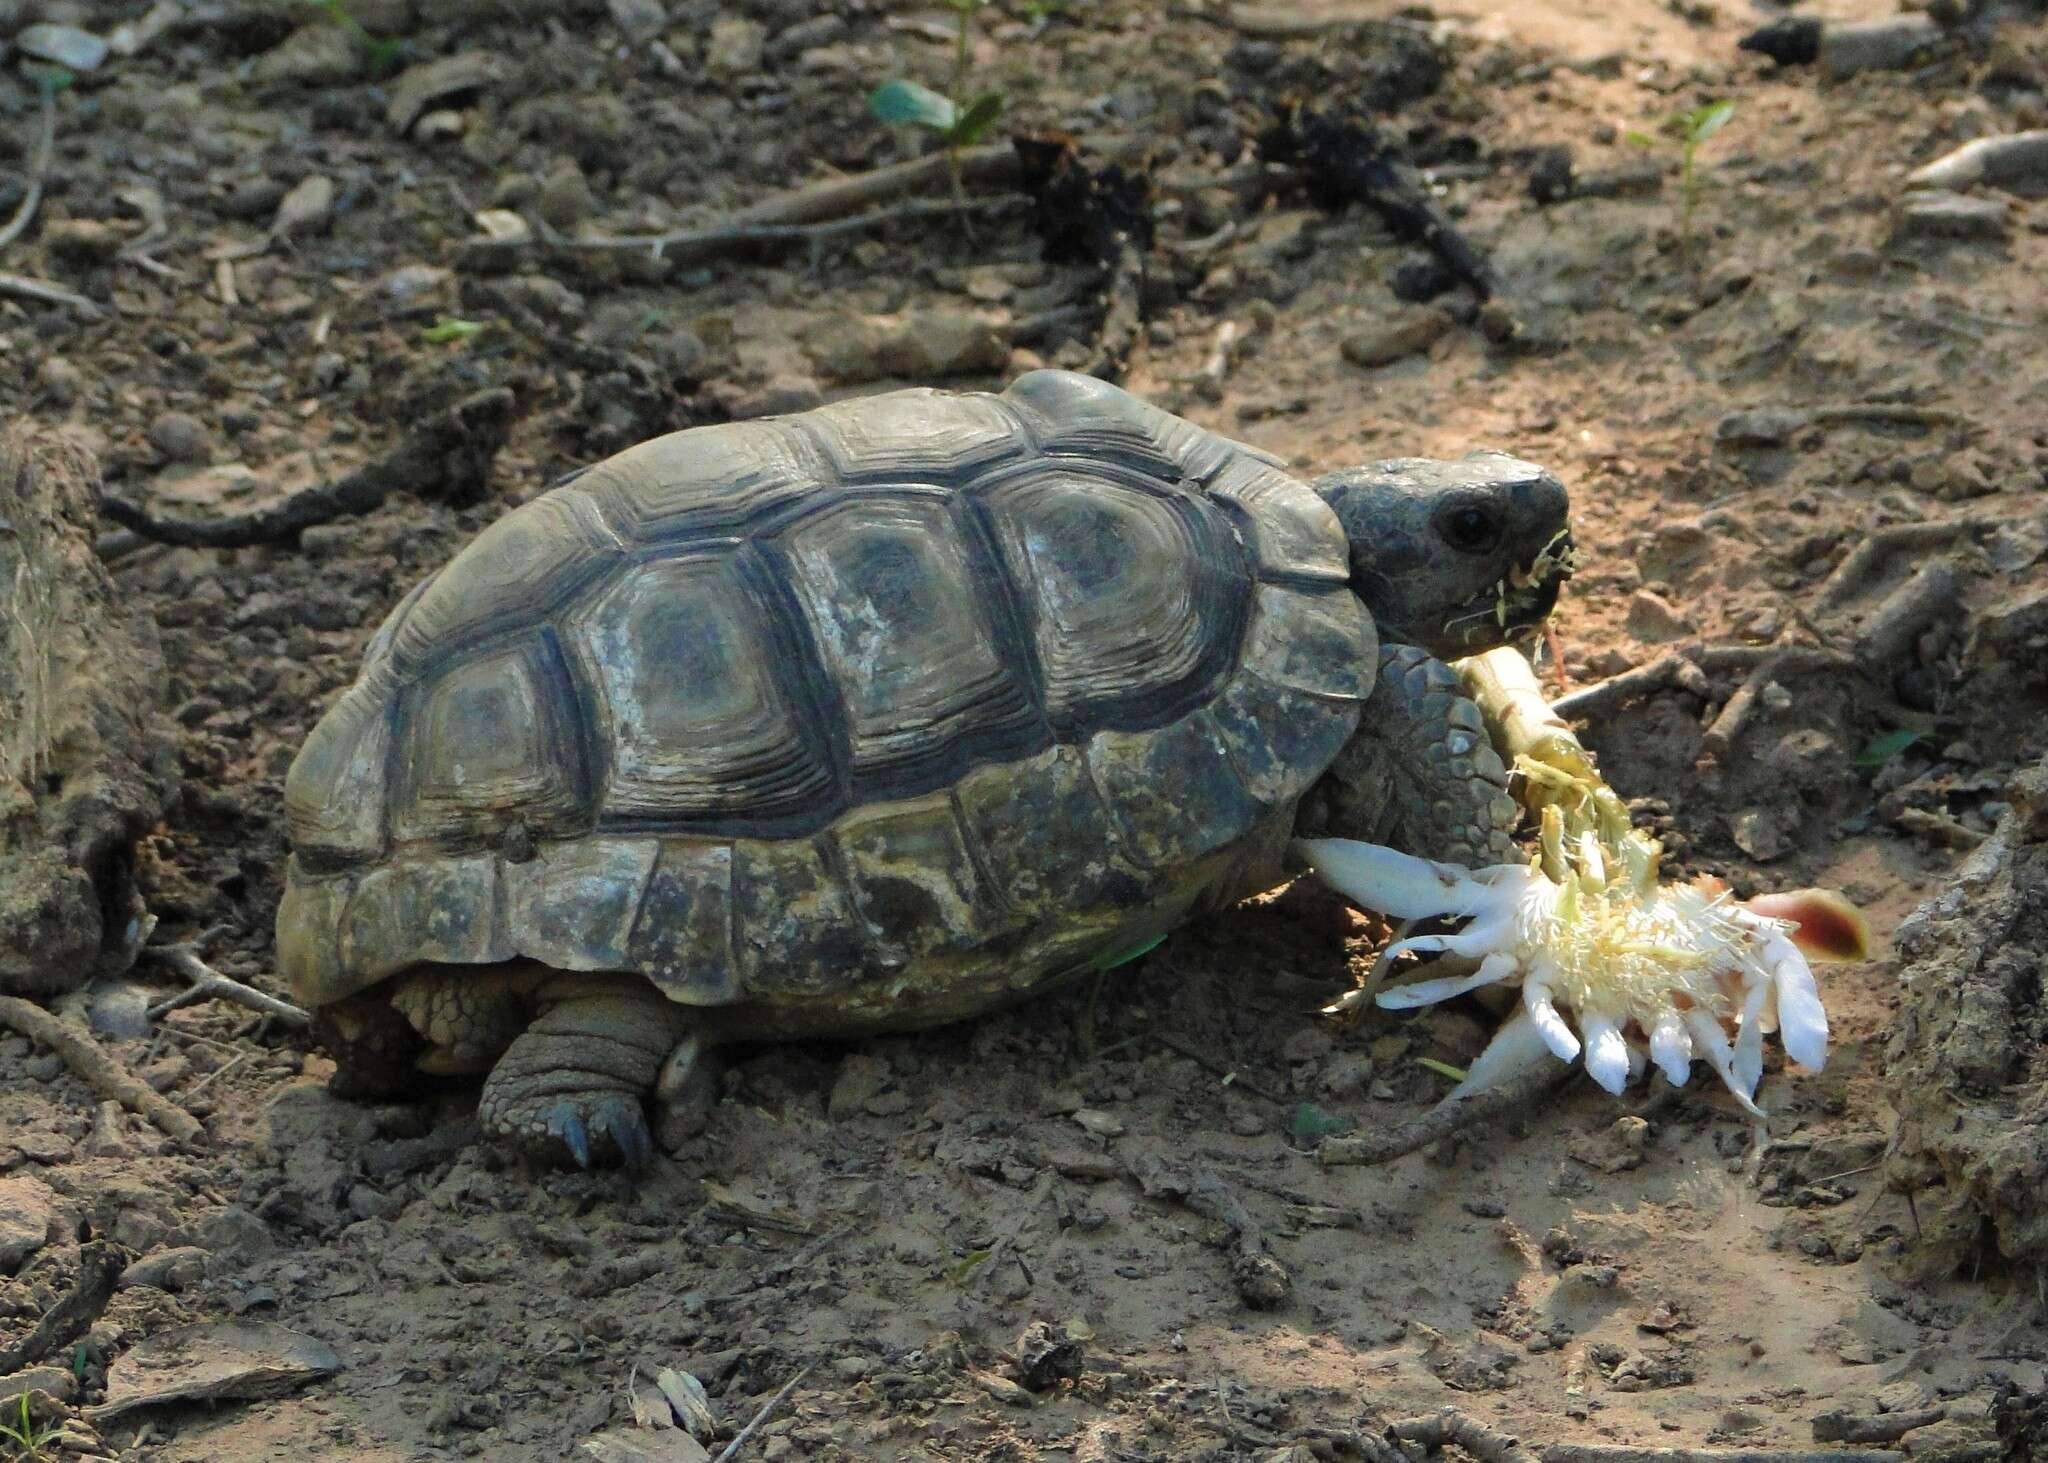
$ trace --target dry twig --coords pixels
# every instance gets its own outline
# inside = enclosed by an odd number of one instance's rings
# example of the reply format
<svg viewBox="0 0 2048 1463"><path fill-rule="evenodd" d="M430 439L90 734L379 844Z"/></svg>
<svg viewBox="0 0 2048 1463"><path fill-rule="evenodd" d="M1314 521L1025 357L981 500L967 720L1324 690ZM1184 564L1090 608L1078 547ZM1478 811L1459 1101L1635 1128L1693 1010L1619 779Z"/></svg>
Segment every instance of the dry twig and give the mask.
<svg viewBox="0 0 2048 1463"><path fill-rule="evenodd" d="M1499 1086L1464 1098L1446 1098L1422 1116L1388 1130L1358 1136L1325 1138L1316 1152L1322 1166L1374 1166L1390 1162L1481 1122L1503 1117L1527 1108L1570 1077L1573 1069L1561 1063L1546 1063Z"/></svg>
<svg viewBox="0 0 2048 1463"><path fill-rule="evenodd" d="M19 997L0 996L0 1024L55 1051L70 1069L97 1092L144 1117L178 1142L191 1143L205 1135L202 1125L188 1113L144 1083L108 1055L92 1037L39 1006Z"/></svg>
<svg viewBox="0 0 2048 1463"><path fill-rule="evenodd" d="M777 1409L795 1388L814 1370L817 1362L809 1363L778 1390L717 1456L713 1463L728 1463L737 1456L743 1446Z"/></svg>
<svg viewBox="0 0 2048 1463"><path fill-rule="evenodd" d="M13 216L0 229L0 249L9 245L25 231L32 220L41 200L53 153L56 119L54 90L48 86L39 87L41 94L41 125L27 172L27 189Z"/></svg>
<svg viewBox="0 0 2048 1463"><path fill-rule="evenodd" d="M144 540L187 546L233 548L295 540L304 529L347 516L358 516L374 510L394 491L462 499L478 492L511 426L513 399L511 391L497 388L476 393L419 425L388 457L366 464L342 478L285 496L277 502L239 514L204 520L162 518L130 500L109 493L101 502L106 516ZM101 558L117 557L128 546L101 539Z"/></svg>
<svg viewBox="0 0 2048 1463"><path fill-rule="evenodd" d="M186 1006L213 999L226 1000L303 1029L311 1027L312 1015L297 1005L227 976L206 963L192 944L149 947L145 953L174 968L191 983L187 989L149 1008L147 1015L153 1020Z"/></svg>
<svg viewBox="0 0 2048 1463"><path fill-rule="evenodd" d="M66 306L88 315L99 315L103 307L85 296L41 280L18 274L0 272L0 296L23 299L39 303Z"/></svg>
<svg viewBox="0 0 2048 1463"><path fill-rule="evenodd" d="M564 235L544 228L542 236L550 247L593 251L646 251L657 257L696 261L749 246L782 243L820 244L834 237L863 232L897 223L1000 211L1022 206L1026 201L1021 194L1005 193L986 197L955 199L913 199L853 216L810 223L730 223L706 228L680 229L645 235Z"/></svg>
<svg viewBox="0 0 2048 1463"><path fill-rule="evenodd" d="M1881 563L1895 555L1944 546L1985 526L1984 520L1968 517L1936 522L1893 525L1870 532L1830 575L1818 593L1814 605L1815 614L1826 614L1850 600Z"/></svg>
<svg viewBox="0 0 2048 1463"><path fill-rule="evenodd" d="M1700 761L1724 760L1753 711L1764 688L1782 676L1822 670L1854 670L1858 662L1844 654L1812 647L1787 646L1776 648L1750 672L1702 735Z"/></svg>
<svg viewBox="0 0 2048 1463"><path fill-rule="evenodd" d="M27 1337L9 1347L0 1348L0 1379L28 1368L83 1335L104 1312L117 1289L130 1256L110 1239L95 1237L81 1246L78 1276L71 1290L42 1316Z"/></svg>

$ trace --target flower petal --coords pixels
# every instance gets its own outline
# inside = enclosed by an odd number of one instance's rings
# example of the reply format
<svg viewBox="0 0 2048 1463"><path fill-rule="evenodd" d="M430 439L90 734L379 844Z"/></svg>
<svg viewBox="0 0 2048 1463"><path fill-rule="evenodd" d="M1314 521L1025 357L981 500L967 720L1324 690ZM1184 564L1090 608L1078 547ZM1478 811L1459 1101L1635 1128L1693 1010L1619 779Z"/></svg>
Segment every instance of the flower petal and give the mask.
<svg viewBox="0 0 2048 1463"><path fill-rule="evenodd" d="M1666 1010L1658 1015L1649 1034L1650 1052L1652 1058L1672 1086L1684 1086L1688 1082L1693 1055L1693 1044L1680 1013L1674 1010Z"/></svg>
<svg viewBox="0 0 2048 1463"><path fill-rule="evenodd" d="M1496 912L1489 911L1486 917L1478 919L1461 931L1412 937L1389 946L1387 953L1391 957L1406 953L1445 953L1470 958L1482 958L1496 951L1513 929L1512 909Z"/></svg>
<svg viewBox="0 0 2048 1463"><path fill-rule="evenodd" d="M1825 1066L1830 1033L1827 1015L1820 999L1815 979L1803 955L1790 939L1780 936L1766 942L1760 956L1773 972L1777 1019L1782 1043L1788 1056L1803 1067L1817 1071Z"/></svg>
<svg viewBox="0 0 2048 1463"><path fill-rule="evenodd" d="M1488 1045L1468 1067L1466 1078L1453 1089L1446 1100L1461 1098L1493 1089L1554 1059L1550 1048L1526 1012L1517 1009L1500 1027Z"/></svg>
<svg viewBox="0 0 2048 1463"><path fill-rule="evenodd" d="M1484 957L1477 971L1465 975L1411 982L1381 990L1375 1002L1384 1009L1410 1009L1451 999L1475 989L1507 979L1517 972L1518 966L1513 956L1497 952Z"/></svg>
<svg viewBox="0 0 2048 1463"><path fill-rule="evenodd" d="M1597 1013L1581 1013L1581 1024L1584 1037L1586 1070L1601 1087L1618 1096L1626 1090L1629 1073L1628 1047L1617 1025L1612 1019Z"/></svg>
<svg viewBox="0 0 2048 1463"><path fill-rule="evenodd" d="M1739 1021L1737 1038L1734 1047L1733 1071L1745 1090L1753 1095L1761 1079L1763 1066L1763 1037L1760 1016L1773 991L1772 985L1765 981L1758 981L1747 990Z"/></svg>
<svg viewBox="0 0 2048 1463"><path fill-rule="evenodd" d="M1696 1007L1686 1013L1684 1019L1697 1049L1706 1059L1746 1111L1759 1119L1766 1116L1753 1100L1753 1089L1743 1090L1733 1072L1733 1054L1726 1036L1715 1019L1702 1008Z"/></svg>
<svg viewBox="0 0 2048 1463"><path fill-rule="evenodd" d="M1575 1061L1581 1053L1581 1044L1555 1006L1551 995L1549 981L1554 969L1546 964L1539 964L1528 973L1523 984L1523 1002L1533 1024L1550 1050L1563 1062Z"/></svg>
<svg viewBox="0 0 2048 1463"><path fill-rule="evenodd" d="M1358 904L1399 920L1476 913L1496 898L1462 868L1412 857L1387 847L1357 840L1327 838L1296 840L1292 849L1305 859L1322 880Z"/></svg>

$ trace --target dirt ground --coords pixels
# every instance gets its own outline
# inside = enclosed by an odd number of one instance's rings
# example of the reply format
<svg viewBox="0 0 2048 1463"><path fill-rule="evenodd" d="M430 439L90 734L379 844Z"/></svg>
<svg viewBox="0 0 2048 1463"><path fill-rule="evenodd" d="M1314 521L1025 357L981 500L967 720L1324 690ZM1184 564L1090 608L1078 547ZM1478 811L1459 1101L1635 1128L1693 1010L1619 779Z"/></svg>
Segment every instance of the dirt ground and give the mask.
<svg viewBox="0 0 2048 1463"><path fill-rule="evenodd" d="M338 1101L303 1034L226 1003L185 1007L111 1050L206 1127L189 1147L99 1100L46 1051L0 1036L0 1237L41 1224L0 1263L0 1343L19 1337L72 1283L84 1219L146 1261L51 1384L78 1411L45 1451L170 1460L556 1458L698 1458L679 1432L634 1425L663 1367L700 1378L722 1443L801 1372L744 1457L1094 1460L1342 1457L1357 1431L1450 1404L1535 1443L1812 1447L1817 1414L1948 1407L1901 1443L1916 1457L1983 1457L1996 1380L2040 1387L2048 1344L2035 1273L1978 1251L1960 1268L1916 1264L1914 1212L1874 1172L1895 1120L1882 1068L1899 960L1823 972L1838 1048L1821 1076L1766 1076L1767 1140L1710 1084L1622 1105L1581 1080L1507 1127L1378 1169L1320 1168L1300 1141L1300 1105L1371 1128L1415 1115L1484 1037L1476 1006L1330 1025L1315 1014L1370 958L1361 922L1300 888L1183 931L1104 985L924 1036L741 1052L710 1122L640 1180L540 1171L487 1147L407 1143L467 1117L473 1084L390 1107ZM1152 156L1163 212L1131 388L1316 472L1364 459L1501 446L1568 481L1587 562L1557 616L1567 675L1583 686L1698 638L1720 646L1821 633L1837 646L1934 552L1915 549L1837 595L1828 575L1879 528L1954 519L1960 582L1893 665L1784 675L1716 765L1699 766L1703 729L1740 675L1610 708L1586 728L1611 780L1671 832L1677 863L1752 891L1826 884L1849 892L1883 935L1933 893L1999 815L2010 775L2048 751L2048 706L2024 609L2048 584L2048 201L2020 199L1961 238L1899 222L1903 174L1977 135L2048 126L2048 25L2020 16L1965 53L1832 84L1736 48L1769 13L1726 1L1371 6L1384 23L1274 40L1215 6L1072 2L1045 13L1005 4L975 17L975 83L1007 94L1004 126L1067 128L1100 153ZM919 220L802 249L672 268L629 252L473 249L477 209L521 209L569 235L694 225L809 180L898 161L916 144L866 117L865 92L895 75L945 83L952 14L877 3L367 0L320 15L227 0L63 89L46 198L0 266L84 293L103 313L0 298L0 409L92 447L115 492L185 513L243 508L376 457L419 415L488 386L511 388L518 416L481 502L398 497L283 548L141 550L113 561L117 589L158 624L181 788L135 870L161 940L199 937L221 970L272 990L285 768L391 605L480 528L569 469L655 433L874 389L871 316L920 312L899 372L964 338L962 386L1086 356L1086 342L1003 348L1013 324L1070 302L1080 276L1045 261L1022 213ZM1413 254L1364 209L1326 215L1286 191L1249 213L1213 184L1240 160L1246 104L1380 95L1446 208L1494 258L1525 337L1494 345L1455 291L1427 307L1397 301L1387 281ZM175 1326L235 1320L284 1326L331 1346L342 1370L278 1397L100 1415L110 1361ZM1233 1192L1294 1282L1283 1305L1251 1310L1233 1280L1230 1231L1172 1197L1205 1173ZM38 97L11 60L0 82L0 219L20 204ZM400 135L386 109L408 67L462 51L496 58ZM1626 138L1719 97L1736 112L1704 147L1687 242L1675 143ZM1027 1393L1004 1354L1034 1319L1079 1343L1078 1375ZM0 39L39 19L108 32L148 6L0 0ZM1563 145L1583 179L1658 173L1540 204L1527 186L1540 149ZM1224 323L1243 340L1220 379L1202 377ZM1828 0L1832 19L1886 15L1882 0ZM179 982L147 962L130 978L161 998Z"/></svg>

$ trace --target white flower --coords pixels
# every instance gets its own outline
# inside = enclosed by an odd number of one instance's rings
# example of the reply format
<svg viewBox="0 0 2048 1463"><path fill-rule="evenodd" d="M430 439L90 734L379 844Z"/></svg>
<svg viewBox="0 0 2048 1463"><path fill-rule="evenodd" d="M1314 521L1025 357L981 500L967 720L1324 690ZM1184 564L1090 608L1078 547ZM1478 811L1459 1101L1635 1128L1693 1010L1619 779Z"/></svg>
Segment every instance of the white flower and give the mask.
<svg viewBox="0 0 2048 1463"><path fill-rule="evenodd" d="M1463 918L1459 931L1398 940L1386 954L1442 952L1477 967L1387 988L1376 997L1383 1008L1429 1005L1494 983L1520 986L1521 1005L1475 1062L1453 1097L1492 1088L1550 1054L1567 1063L1581 1057L1594 1080L1614 1094L1654 1064L1673 1085L1684 1085L1695 1058L1704 1058L1748 1112L1762 1116L1753 1099L1763 1071L1762 1037L1775 1029L1789 1057L1810 1070L1825 1065L1829 1035L1827 1018L1803 947L1825 958L1859 958L1863 936L1861 918L1836 895L1775 896L1753 909L1696 885L1656 885L1653 863L1608 876L1607 857L1589 834L1571 849L1573 869L1559 882L1543 873L1540 861L1470 870L1411 857L1378 845L1341 839L1300 840L1294 847L1325 881L1355 902L1400 920ZM1834 925L1854 931L1854 953Z"/></svg>

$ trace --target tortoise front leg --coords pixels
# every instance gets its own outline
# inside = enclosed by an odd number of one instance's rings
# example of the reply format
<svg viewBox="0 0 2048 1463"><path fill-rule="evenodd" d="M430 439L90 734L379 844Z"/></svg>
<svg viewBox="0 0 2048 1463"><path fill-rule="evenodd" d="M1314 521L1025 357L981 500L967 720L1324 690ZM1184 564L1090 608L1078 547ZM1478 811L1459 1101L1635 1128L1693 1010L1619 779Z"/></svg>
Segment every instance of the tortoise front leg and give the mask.
<svg viewBox="0 0 2048 1463"><path fill-rule="evenodd" d="M645 1166L655 1150L644 1107L672 1050L691 1034L691 1012L662 996L648 981L631 975L552 975L532 995L538 1015L504 1052L485 1082L478 1114L485 1131L552 1156L564 1150L581 1167L610 1155L633 1169Z"/></svg>
<svg viewBox="0 0 2048 1463"><path fill-rule="evenodd" d="M1507 770L1490 743L1483 716L1450 666L1413 645L1383 643L1377 678L1357 732L1303 805L1296 832L1303 837L1337 837L1387 845L1414 856L1476 868L1518 860L1512 836L1521 811L1509 791Z"/></svg>

